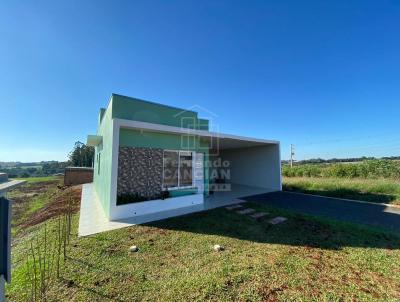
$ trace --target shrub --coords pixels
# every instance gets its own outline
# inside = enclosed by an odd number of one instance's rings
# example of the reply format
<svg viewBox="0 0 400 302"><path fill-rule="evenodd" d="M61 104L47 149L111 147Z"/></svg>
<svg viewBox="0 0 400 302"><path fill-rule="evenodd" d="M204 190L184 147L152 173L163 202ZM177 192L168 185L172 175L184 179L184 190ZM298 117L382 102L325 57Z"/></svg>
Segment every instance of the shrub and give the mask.
<svg viewBox="0 0 400 302"><path fill-rule="evenodd" d="M162 200L166 199L170 197L170 192L167 190L163 190L162 192L161 190L160 197Z"/></svg>
<svg viewBox="0 0 400 302"><path fill-rule="evenodd" d="M117 205L121 205L126 204L139 202L149 200L148 198L136 192L137 193L131 193L119 194L117 197Z"/></svg>
<svg viewBox="0 0 400 302"><path fill-rule="evenodd" d="M170 197L170 193L166 190L162 190L159 194L155 194L151 196L146 196L137 192L133 193L129 193L119 194L117 197L117 205L120 205L134 203L158 199L162 199L162 200L166 199Z"/></svg>

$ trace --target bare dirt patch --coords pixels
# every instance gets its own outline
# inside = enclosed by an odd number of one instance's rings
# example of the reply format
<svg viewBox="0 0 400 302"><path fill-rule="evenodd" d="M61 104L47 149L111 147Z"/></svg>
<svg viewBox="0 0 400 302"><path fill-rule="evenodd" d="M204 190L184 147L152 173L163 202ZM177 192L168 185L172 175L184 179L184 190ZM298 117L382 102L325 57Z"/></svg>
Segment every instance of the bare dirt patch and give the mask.
<svg viewBox="0 0 400 302"><path fill-rule="evenodd" d="M50 202L44 207L33 213L26 222L22 224L23 229L24 228L38 224L51 218L56 217L66 212L69 204L71 205L73 214L79 211L81 195L82 185L78 185L67 188L60 187L58 192L55 194L54 199Z"/></svg>
<svg viewBox="0 0 400 302"><path fill-rule="evenodd" d="M37 197L42 194L49 194L53 188L53 191L59 182L57 181L47 181L41 182L31 183L24 185L15 190L10 193L10 199L12 200L13 204L12 208L13 212L13 216L18 220L25 212L30 202L32 202L33 198Z"/></svg>

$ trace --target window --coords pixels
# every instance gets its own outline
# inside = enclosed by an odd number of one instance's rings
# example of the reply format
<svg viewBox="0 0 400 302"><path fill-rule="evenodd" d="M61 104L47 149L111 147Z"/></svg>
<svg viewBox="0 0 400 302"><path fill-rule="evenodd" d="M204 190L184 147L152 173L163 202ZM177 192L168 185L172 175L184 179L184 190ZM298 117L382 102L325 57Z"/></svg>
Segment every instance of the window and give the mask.
<svg viewBox="0 0 400 302"><path fill-rule="evenodd" d="M168 188L171 187L177 187L179 186L178 177L179 172L178 168L179 162L179 153L174 151L165 151L164 154L164 177L163 184L164 182L164 187Z"/></svg>
<svg viewBox="0 0 400 302"><path fill-rule="evenodd" d="M100 175L100 165L101 153L99 153L98 156L97 164L98 166L98 175Z"/></svg>
<svg viewBox="0 0 400 302"><path fill-rule="evenodd" d="M181 151L180 153L179 151L179 186L192 186L192 152L185 151Z"/></svg>
<svg viewBox="0 0 400 302"><path fill-rule="evenodd" d="M193 185L193 176L192 167L193 153L189 151L164 151L163 178L163 186L166 188L170 188L187 187Z"/></svg>

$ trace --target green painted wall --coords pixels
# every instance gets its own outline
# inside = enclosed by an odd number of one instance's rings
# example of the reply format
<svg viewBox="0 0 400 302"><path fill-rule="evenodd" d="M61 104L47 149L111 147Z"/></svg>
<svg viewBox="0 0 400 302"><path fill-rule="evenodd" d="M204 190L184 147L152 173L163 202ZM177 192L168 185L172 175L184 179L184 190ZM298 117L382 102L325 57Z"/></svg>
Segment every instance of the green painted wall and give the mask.
<svg viewBox="0 0 400 302"><path fill-rule="evenodd" d="M98 117L98 126L97 135L102 136L103 140L102 144L95 148L94 179L94 187L106 215L110 215L111 184L112 166L112 152L113 138L112 119L118 118L159 124L201 130L209 130L209 121L205 119L199 119L196 112L163 105L129 97L113 94L106 109L101 108ZM148 147L179 150L189 150L204 153L204 160L208 161L208 153L209 141L202 139L180 135L150 132L146 132L141 133L139 130L121 129L119 138L120 140L120 146L143 147ZM204 165L205 194L208 194L208 180L209 174L205 163ZM172 194L189 194L180 190ZM99 157L100 153L100 173L98 173Z"/></svg>
<svg viewBox="0 0 400 302"><path fill-rule="evenodd" d="M98 125L99 127L101 123L105 112L106 112L106 109L104 108L100 108L98 118Z"/></svg>
<svg viewBox="0 0 400 302"><path fill-rule="evenodd" d="M209 129L209 120L205 119L198 119L198 130L203 130L208 131Z"/></svg>
<svg viewBox="0 0 400 302"><path fill-rule="evenodd" d="M141 132L140 130L132 129L120 129L120 135L119 139L120 146L133 147L146 147L167 149L180 150L186 150L203 152L204 151L208 151L209 143L204 139L199 139L198 137L188 136L176 134L145 131Z"/></svg>
<svg viewBox="0 0 400 302"><path fill-rule="evenodd" d="M163 105L129 97L113 94L112 97L112 118L126 119L145 122L186 128L208 130L208 120L203 119L199 119L196 112L178 108Z"/></svg>
<svg viewBox="0 0 400 302"><path fill-rule="evenodd" d="M112 101L106 110L100 110L99 117L101 121L98 130L96 134L102 136L103 140L101 144L95 148L94 177L94 188L99 198L101 204L103 208L106 215L109 216L110 212L111 179L112 159L112 112ZM101 154L100 159L100 173L98 173L98 156L99 152Z"/></svg>

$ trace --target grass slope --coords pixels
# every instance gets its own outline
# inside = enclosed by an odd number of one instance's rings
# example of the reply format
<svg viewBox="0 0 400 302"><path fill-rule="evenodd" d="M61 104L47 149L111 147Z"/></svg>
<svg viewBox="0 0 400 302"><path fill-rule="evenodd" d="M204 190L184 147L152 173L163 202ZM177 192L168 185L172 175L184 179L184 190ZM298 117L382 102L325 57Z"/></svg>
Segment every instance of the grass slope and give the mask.
<svg viewBox="0 0 400 302"><path fill-rule="evenodd" d="M74 192L75 204L80 198L80 192L76 192L75 188L64 190L64 188L60 189L61 185L61 179L57 177L38 177L34 178L27 178L27 183L11 191L8 196L13 202L12 211L13 209L12 232L14 237L19 231L24 229L27 225L31 225L45 220L53 215L54 208L58 203L62 203L72 189Z"/></svg>
<svg viewBox="0 0 400 302"><path fill-rule="evenodd" d="M400 206L400 182L395 180L385 179L357 179L335 178L302 177L301 177L284 177L283 182L283 189L286 190L335 197L359 200L380 203L396 204Z"/></svg>
<svg viewBox="0 0 400 302"><path fill-rule="evenodd" d="M14 178L17 180L26 180L28 184L31 183L39 183L48 182L57 181L57 182L61 181L61 177L57 176L45 176L43 177L36 177L18 178Z"/></svg>
<svg viewBox="0 0 400 302"><path fill-rule="evenodd" d="M73 235L68 251L68 257L60 279L54 280L50 285L47 296L49 301L244 301L399 301L400 294L400 236L354 225L312 218L250 204L253 208L270 212L269 217L284 215L290 219L283 224L272 226L264 220L258 221L223 208L170 219L145 225L131 227L77 239L77 227L78 215L74 216ZM14 268L13 283L6 288L9 301L29 301L29 287L26 282L25 256L30 240L43 231L43 223L25 229L14 248L13 259ZM55 235L52 231L57 223L57 218L46 221L50 242ZM221 244L227 249L219 253L212 251L213 244ZM133 244L139 245L139 253L129 254L127 249Z"/></svg>

